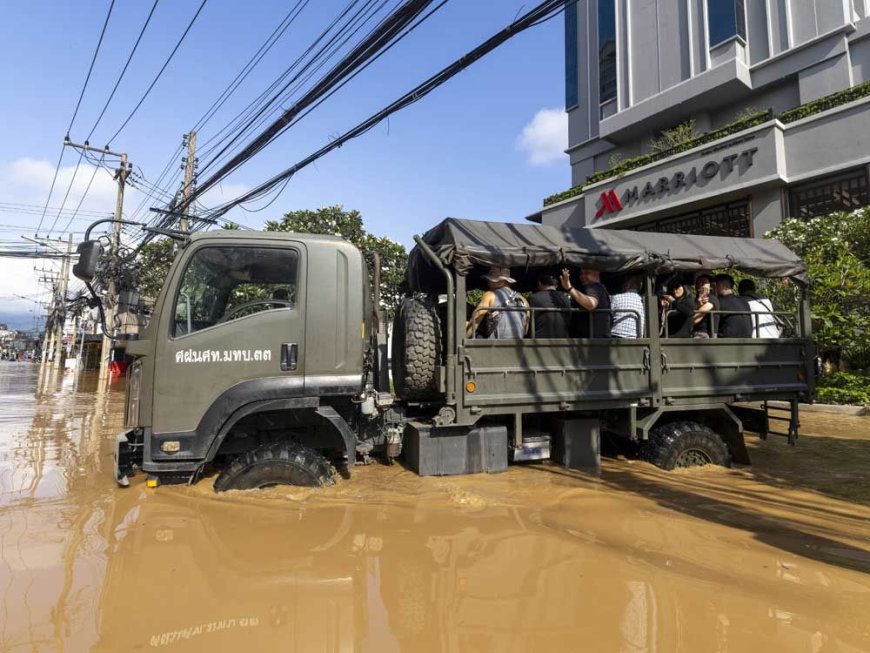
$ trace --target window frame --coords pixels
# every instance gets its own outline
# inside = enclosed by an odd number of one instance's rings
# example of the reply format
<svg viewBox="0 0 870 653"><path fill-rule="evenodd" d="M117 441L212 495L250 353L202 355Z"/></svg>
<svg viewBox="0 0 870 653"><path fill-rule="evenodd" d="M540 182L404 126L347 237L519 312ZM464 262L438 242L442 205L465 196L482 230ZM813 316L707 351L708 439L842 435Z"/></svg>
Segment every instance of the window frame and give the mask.
<svg viewBox="0 0 870 653"><path fill-rule="evenodd" d="M298 246L286 244L252 244L234 245L211 242L202 245L193 250L180 273L174 293L167 320L167 328L170 341L175 341L208 331L218 327L266 313L271 313L275 311L295 311L299 305L299 275L302 258L302 251ZM296 256L295 283L297 300L290 306L262 311L241 317L229 322L218 322L207 327L187 333L178 335L174 333L176 322L175 318L179 299L183 286L184 278L195 258L200 252L206 249L219 249L221 248L237 250L244 249L266 249L290 251Z"/></svg>
<svg viewBox="0 0 870 653"><path fill-rule="evenodd" d="M745 45L747 37L746 13L745 0L705 0L706 24L706 32L708 40L708 50L714 49L734 38L739 38ZM729 24L729 33L725 36L714 40L712 33L711 26L712 15L710 9L711 2L724 1L729 3L730 5L734 28L731 32Z"/></svg>

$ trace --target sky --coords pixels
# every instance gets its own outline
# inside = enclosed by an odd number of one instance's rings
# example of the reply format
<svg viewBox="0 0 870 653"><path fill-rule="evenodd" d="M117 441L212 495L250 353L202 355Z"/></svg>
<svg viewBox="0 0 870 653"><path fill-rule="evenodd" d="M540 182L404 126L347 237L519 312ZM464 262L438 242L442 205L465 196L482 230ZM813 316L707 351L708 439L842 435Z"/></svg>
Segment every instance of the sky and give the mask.
<svg viewBox="0 0 870 653"><path fill-rule="evenodd" d="M338 204L361 211L367 231L411 246L413 237L447 217L515 221L541 207L543 198L570 186L564 92L563 17L558 17L515 37L416 104L405 109L358 139L352 140L293 177L282 194L262 212L234 211L229 217L254 228L289 211ZM67 148L49 206L60 207L69 187L63 214L50 210L39 225L44 207L62 145L109 6L109 0L10 0L0 23L0 138L0 242L22 242L21 234L80 239L93 213L113 211L116 185L107 171L99 171L74 220L69 220L95 170L85 160L70 187L78 154ZM207 207L229 200L310 154L485 40L537 3L524 0L450 0L423 25L201 200ZM131 121L110 144L113 151L126 152L138 173L155 182L181 141L298 0L209 0L170 64ZM145 92L200 4L200 0L161 0L113 100L90 138L92 146L104 146ZM308 0L293 24L213 118L198 131L198 144L206 143L295 59L350 0ZM81 143L93 128L150 9L152 0L116 2L95 66L69 137ZM27 329L47 294L33 268L52 267L47 263L0 258L0 319ZM135 188L126 189L125 216L132 217L144 198ZM207 145L199 150L202 164Z"/></svg>

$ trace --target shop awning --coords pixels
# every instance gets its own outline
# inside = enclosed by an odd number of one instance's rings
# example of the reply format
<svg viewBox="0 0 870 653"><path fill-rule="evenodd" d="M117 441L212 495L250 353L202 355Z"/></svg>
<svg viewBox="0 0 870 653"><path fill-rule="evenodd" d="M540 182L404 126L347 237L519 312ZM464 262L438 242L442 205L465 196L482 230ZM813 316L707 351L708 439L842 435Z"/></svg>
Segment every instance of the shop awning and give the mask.
<svg viewBox="0 0 870 653"><path fill-rule="evenodd" d="M448 218L426 233L422 238L443 263L461 274L470 274L476 267L508 266L516 278L526 277L529 269L565 266L594 268L609 273L627 273L649 271L659 274L734 269L759 277L789 278L802 285L808 283L806 263L778 241L770 240L598 229L576 228L465 220ZM429 290L442 286L443 276L423 254L418 246L410 253L408 281L411 290Z"/></svg>

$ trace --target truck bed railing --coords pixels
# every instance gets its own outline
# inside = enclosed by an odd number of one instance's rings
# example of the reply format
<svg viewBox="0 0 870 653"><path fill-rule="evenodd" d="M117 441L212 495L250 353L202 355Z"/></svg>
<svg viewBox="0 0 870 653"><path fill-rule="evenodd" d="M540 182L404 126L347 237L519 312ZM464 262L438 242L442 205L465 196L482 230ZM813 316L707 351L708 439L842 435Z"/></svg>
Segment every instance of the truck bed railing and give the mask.
<svg viewBox="0 0 870 653"><path fill-rule="evenodd" d="M631 309L596 309L591 311L581 308L529 307L511 306L501 306L496 308L485 307L481 308L475 308L467 323L467 328L474 323L476 316L482 313L497 312L521 312L530 314L530 319L526 329L528 333L524 338L533 338L536 330L535 313L551 313L586 314L588 322L590 337L593 337L593 318L594 314L608 313L611 317L611 328L613 323L613 315L617 313L621 315L627 314L630 318L634 318L636 338L641 339L644 330L643 317L638 311ZM477 338L477 329L473 329L470 336L466 330L467 337L473 340Z"/></svg>
<svg viewBox="0 0 870 653"><path fill-rule="evenodd" d="M760 338L761 329L773 326L781 332L778 338L799 337L804 337L799 328L800 321L795 313L787 311L721 311L715 310L704 313L703 321L708 321L710 338L718 338L718 329L713 328L714 321L713 317L724 315L749 315L751 319L754 316L770 316L772 321L763 323L753 320L755 333L755 338ZM670 338L669 329L669 317L680 312L675 310L669 310L665 315L660 332L664 338ZM776 320L778 316L781 321ZM694 317L687 317L688 320Z"/></svg>

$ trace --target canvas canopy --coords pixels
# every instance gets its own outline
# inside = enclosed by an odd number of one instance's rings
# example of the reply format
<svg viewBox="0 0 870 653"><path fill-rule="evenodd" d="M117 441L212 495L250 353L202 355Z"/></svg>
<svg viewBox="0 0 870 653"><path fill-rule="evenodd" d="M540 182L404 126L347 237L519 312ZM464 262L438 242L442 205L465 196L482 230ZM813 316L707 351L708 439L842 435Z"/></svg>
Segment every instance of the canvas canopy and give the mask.
<svg viewBox="0 0 870 653"><path fill-rule="evenodd" d="M633 273L650 271L656 274L733 269L761 277L789 278L802 285L808 282L806 264L778 241L756 239L549 226L464 220L448 218L427 232L422 239L444 264L460 274L469 274L477 268L495 265L511 267L513 276L526 278L531 268L588 267L611 273ZM417 246L409 254L408 283L411 290L430 291L443 285L443 276Z"/></svg>

